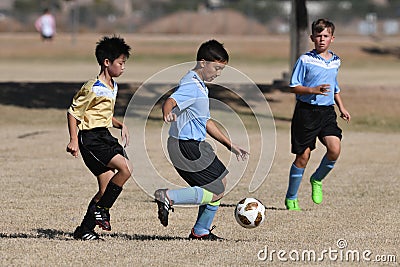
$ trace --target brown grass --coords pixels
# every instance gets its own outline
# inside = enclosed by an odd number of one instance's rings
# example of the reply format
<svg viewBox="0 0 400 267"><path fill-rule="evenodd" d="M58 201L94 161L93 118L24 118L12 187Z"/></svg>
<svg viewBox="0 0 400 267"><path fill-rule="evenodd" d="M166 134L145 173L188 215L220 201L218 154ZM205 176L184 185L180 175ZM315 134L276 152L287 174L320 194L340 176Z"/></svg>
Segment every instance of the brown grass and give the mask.
<svg viewBox="0 0 400 267"><path fill-rule="evenodd" d="M341 42L338 37L334 48L343 58L344 64L341 75L343 99L353 116L353 122L348 125L340 121L344 134L342 154L334 170L324 182L324 202L317 206L310 200L310 187L307 179L316 167L324 152L321 146L313 153L298 195L303 212L286 212L283 203L291 161L289 125L294 102L292 95L279 91L265 93L276 119L277 129L275 158L268 177L258 191L251 194L247 191L249 180L255 167L256 158L251 158L243 179L225 198L214 222L217 226L214 233L228 239L223 242L194 242L186 239L195 220L196 208L178 208L171 214L169 227L165 228L158 223L155 203L132 180L127 183L121 196L111 211L113 229L111 233L100 232L106 242L82 242L73 240L71 234L82 218L85 207L96 190L96 181L85 167L81 159L74 159L64 151L68 138L64 109L46 108L31 109L21 106L0 104L1 173L0 177L2 192L0 196L0 266L85 266L104 265L128 266L230 266L285 265L294 261L280 262L275 252L273 261L259 261L256 254L263 249L288 252L310 250L320 254L323 250L356 251L370 250L373 258L378 255L399 255L398 203L400 192L398 163L400 159L397 147L400 143L398 116L399 112L397 86L398 59L389 56L366 55L358 50L363 43L352 41ZM1 81L83 81L97 74L95 63L85 53L91 53L97 35L80 36L76 46L70 46L68 36L59 36L54 44L35 43L36 36L13 36L14 45L4 36L0 36L0 61ZM287 56L284 52L288 43L281 37L240 39L226 36L226 46L242 60L237 63L232 55L232 64L242 67L257 83L269 84L285 69ZM128 36L135 44L139 60L133 61L123 81L132 82L142 81L163 67L180 62L167 56L161 56L160 62L154 63L162 47L167 54L167 47L178 39L183 48L174 51L185 59L205 37L175 37L171 43L171 37ZM262 200L267 207L266 223L253 230L246 230L235 223L233 215L234 205L245 196L253 196ZM170 166L163 161L158 142L152 142L153 138L159 138L159 124L153 123L146 129L150 154L170 178L176 175ZM302 261L298 264L358 266L376 264L363 261L329 260L327 253L323 262ZM344 250L339 250L335 242L344 238L348 245ZM43 54L44 44L54 57L34 58ZM271 63L263 64L256 56L263 51L260 57ZM149 62L139 56L141 52L149 56ZM219 149L222 159L228 153ZM138 173L142 166L134 165ZM81 56L74 59L74 52ZM64 54L58 51L65 47ZM150 56L154 48L154 58ZM136 129L132 129L134 139ZM250 136L257 134L249 131Z"/></svg>

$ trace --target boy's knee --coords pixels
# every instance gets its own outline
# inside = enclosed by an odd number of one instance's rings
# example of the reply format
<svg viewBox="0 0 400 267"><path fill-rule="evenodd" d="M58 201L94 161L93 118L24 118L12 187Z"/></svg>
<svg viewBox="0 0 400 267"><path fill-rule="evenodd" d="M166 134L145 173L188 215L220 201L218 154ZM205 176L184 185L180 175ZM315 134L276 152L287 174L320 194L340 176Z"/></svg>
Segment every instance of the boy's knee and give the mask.
<svg viewBox="0 0 400 267"><path fill-rule="evenodd" d="M327 155L327 159L331 161L335 161L339 158L340 152L333 152L329 153L328 151Z"/></svg>
<svg viewBox="0 0 400 267"><path fill-rule="evenodd" d="M131 171L127 168L122 170L121 169L120 174L123 177L120 177L124 180L124 184L127 180L128 181L131 176Z"/></svg>
<svg viewBox="0 0 400 267"><path fill-rule="evenodd" d="M294 165L299 168L305 168L307 165L310 157L311 151L308 147L302 154L297 154L294 163Z"/></svg>
<svg viewBox="0 0 400 267"><path fill-rule="evenodd" d="M307 158L305 157L297 157L295 161L294 160L294 165L299 168L305 168L307 166L308 160L308 156Z"/></svg>
<svg viewBox="0 0 400 267"><path fill-rule="evenodd" d="M132 168L127 165L120 170L120 171L124 173L126 176L130 177L132 172Z"/></svg>
<svg viewBox="0 0 400 267"><path fill-rule="evenodd" d="M114 159L110 162L109 167L114 168L123 176L127 179L131 176L132 170L132 163L128 160L124 158L120 159L119 155L115 158L115 162Z"/></svg>
<svg viewBox="0 0 400 267"><path fill-rule="evenodd" d="M212 202L216 202L220 200L224 195L224 191L223 193L216 195L218 194L213 194Z"/></svg>
<svg viewBox="0 0 400 267"><path fill-rule="evenodd" d="M332 161L336 161L339 157L340 153L340 146L336 146L338 147L333 147L328 149L327 152L327 158Z"/></svg>

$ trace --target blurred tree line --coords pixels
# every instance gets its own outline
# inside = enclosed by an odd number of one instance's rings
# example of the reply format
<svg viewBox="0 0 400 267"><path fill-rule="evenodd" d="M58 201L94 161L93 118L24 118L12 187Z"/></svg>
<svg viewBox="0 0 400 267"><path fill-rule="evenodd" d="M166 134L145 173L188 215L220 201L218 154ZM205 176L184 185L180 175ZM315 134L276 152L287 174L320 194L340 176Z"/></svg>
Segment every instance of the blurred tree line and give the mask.
<svg viewBox="0 0 400 267"><path fill-rule="evenodd" d="M76 15L73 8L66 8L66 6L79 5L79 13L78 15L79 25L91 28L95 27L99 22L99 17L103 19L107 17L110 21L129 16L132 18L129 23L139 25L181 10L191 11L206 10L212 10L226 8L234 9L259 22L265 25L274 20L279 19L287 19L286 11L281 7L284 1L276 0L145 0L42 0L15 0L10 15L22 23L28 23L32 21L32 14L38 15L46 6L54 12L61 14L67 17L65 20L66 28L71 17ZM337 22L341 22L345 23L350 20L356 18L364 18L367 13L375 13L378 18L392 19L396 19L400 17L400 0L385 0L377 1L371 0L359 1L361 0L325 1L307 0L307 2L321 2L325 3L325 8L320 11L318 16L329 18ZM130 5L128 13L126 6L121 6L121 2L126 2ZM130 26L128 30L134 31L136 26Z"/></svg>

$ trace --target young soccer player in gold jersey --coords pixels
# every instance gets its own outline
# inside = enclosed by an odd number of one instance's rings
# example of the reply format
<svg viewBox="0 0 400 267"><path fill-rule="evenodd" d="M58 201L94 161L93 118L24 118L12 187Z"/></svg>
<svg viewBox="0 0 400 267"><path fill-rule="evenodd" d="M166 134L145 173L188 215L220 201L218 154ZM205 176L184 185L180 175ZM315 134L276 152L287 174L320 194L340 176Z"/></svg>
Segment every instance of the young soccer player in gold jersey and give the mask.
<svg viewBox="0 0 400 267"><path fill-rule="evenodd" d="M97 78L87 81L73 98L72 103L67 112L70 141L67 146L67 151L77 158L80 151L85 164L96 177L99 185L98 191L90 202L82 222L76 229L73 238L83 240L94 240L99 239L99 235L94 231L96 225L107 231L111 230L109 209L111 208L121 192L123 186L131 175L131 168L123 147L119 144L118 139L112 136L108 129L112 127L121 129L122 140L127 146L129 139L128 127L114 117L114 109L118 88L114 78L118 77L124 72L126 60L130 57L130 46L125 43L124 39L115 36L111 37L104 37L96 44L95 55L100 68L100 72Z"/></svg>

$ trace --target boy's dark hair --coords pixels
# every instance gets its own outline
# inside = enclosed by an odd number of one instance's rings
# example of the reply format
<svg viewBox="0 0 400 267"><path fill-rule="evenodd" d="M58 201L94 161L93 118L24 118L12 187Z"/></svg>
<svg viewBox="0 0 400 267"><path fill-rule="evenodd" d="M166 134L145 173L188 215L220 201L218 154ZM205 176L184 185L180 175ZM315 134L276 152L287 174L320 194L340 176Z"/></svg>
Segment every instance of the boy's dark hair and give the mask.
<svg viewBox="0 0 400 267"><path fill-rule="evenodd" d="M95 51L95 55L98 63L101 67L103 64L105 59L109 59L112 62L120 56L123 55L128 59L130 55L130 50L131 50L130 46L125 43L124 39L116 36L108 37L106 36L97 42L97 45Z"/></svg>
<svg viewBox="0 0 400 267"><path fill-rule="evenodd" d="M206 42L202 43L198 50L196 59L199 61L203 60L207 61L214 62L228 63L229 59L229 56L222 43L220 43L217 41L213 39Z"/></svg>
<svg viewBox="0 0 400 267"><path fill-rule="evenodd" d="M319 33L323 31L323 30L327 28L330 29L332 35L334 34L335 28L334 24L330 21L326 19L319 19L313 22L311 28L313 36L315 33Z"/></svg>

